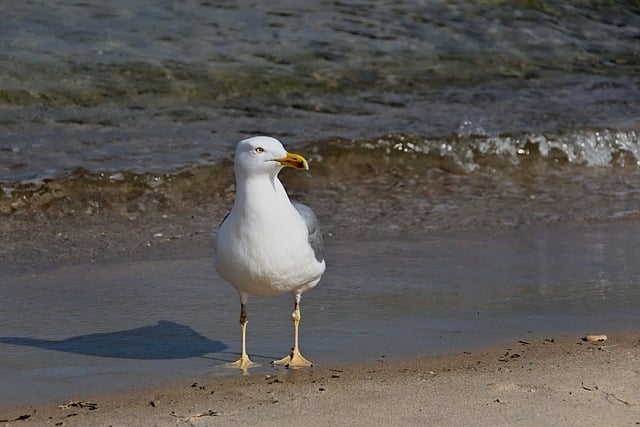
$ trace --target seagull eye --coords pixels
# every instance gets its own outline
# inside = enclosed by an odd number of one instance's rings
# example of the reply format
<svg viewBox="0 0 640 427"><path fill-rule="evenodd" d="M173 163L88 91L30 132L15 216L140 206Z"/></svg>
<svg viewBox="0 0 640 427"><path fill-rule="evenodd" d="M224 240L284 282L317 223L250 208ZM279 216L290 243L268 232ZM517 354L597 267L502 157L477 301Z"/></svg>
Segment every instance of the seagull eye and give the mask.
<svg viewBox="0 0 640 427"><path fill-rule="evenodd" d="M259 154L264 152L265 151L264 148L260 147L256 147L258 148L255 148L255 152Z"/></svg>

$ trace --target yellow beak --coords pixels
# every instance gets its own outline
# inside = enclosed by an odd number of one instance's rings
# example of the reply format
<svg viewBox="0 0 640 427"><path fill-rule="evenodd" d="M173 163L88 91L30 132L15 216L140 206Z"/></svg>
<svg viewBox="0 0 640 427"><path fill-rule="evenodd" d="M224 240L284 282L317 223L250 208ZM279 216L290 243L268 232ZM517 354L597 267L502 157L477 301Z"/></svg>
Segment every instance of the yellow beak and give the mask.
<svg viewBox="0 0 640 427"><path fill-rule="evenodd" d="M281 165L286 166L292 167L297 169L301 169L308 170L309 168L308 164L305 158L297 154L291 153L287 153L284 158L276 159Z"/></svg>

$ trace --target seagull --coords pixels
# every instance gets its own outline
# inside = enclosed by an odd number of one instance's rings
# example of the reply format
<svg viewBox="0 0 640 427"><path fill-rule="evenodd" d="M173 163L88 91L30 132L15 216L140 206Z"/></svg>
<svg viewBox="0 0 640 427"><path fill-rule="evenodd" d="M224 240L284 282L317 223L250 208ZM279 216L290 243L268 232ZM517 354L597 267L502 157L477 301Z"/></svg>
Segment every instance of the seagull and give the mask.
<svg viewBox="0 0 640 427"><path fill-rule="evenodd" d="M285 166L308 171L308 164L304 157L286 151L280 141L272 137L258 136L239 141L235 152L234 169L236 184L236 196L233 206L223 221L217 234L215 244L215 267L219 274L239 292L241 304L240 319L242 342L241 357L230 365L245 370L253 364L246 352L247 303L250 295L261 296L273 296L288 292L293 295L294 307L292 315L294 334L293 346L289 355L272 363L294 368L312 366L311 362L301 355L298 343L298 330L301 317L300 302L302 293L316 286L325 270L323 239L316 216L310 207L295 201L291 201L277 175Z"/></svg>

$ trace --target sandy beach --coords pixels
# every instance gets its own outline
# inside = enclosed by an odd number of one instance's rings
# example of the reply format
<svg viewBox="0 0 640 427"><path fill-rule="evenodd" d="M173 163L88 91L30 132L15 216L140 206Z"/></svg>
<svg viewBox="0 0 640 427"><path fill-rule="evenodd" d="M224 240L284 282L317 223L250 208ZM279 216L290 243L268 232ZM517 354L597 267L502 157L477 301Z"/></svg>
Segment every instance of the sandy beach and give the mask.
<svg viewBox="0 0 640 427"><path fill-rule="evenodd" d="M250 352L262 366L243 376L225 367L238 352L237 299L235 291L214 274L207 252L210 237L203 234L131 251L126 258L108 251L90 262L80 262L73 251L47 252L51 267L33 266L26 255L0 281L4 299L0 367L3 383L0 425L18 426L247 425L562 425L636 425L640 420L640 335L635 327L636 221L566 228L557 227L436 234L417 240L329 240L331 267L323 283L304 299L302 347L317 366L297 371L273 368L267 364L290 346L289 297L251 300ZM588 343L580 338L589 333L609 335L606 342ZM532 264L533 248L544 248L545 259ZM81 240L84 228L77 227L78 248L91 246ZM612 276L593 281L603 265ZM508 271L497 268L482 274L488 264L511 266ZM609 260L591 249L620 255ZM479 250L490 239L490 249ZM465 270L456 268L463 259Z"/></svg>
<svg viewBox="0 0 640 427"><path fill-rule="evenodd" d="M367 425L640 425L640 63L638 54L639 2L333 2L155 2L53 2L13 2L0 13L0 403L0 426ZM289 170L279 175L290 197L312 207L322 227L327 269L318 285L304 294L301 304L300 350L316 366L294 372L268 364L290 352L293 342L291 294L251 298L248 305L247 353L260 365L245 376L225 366L241 353L239 294L213 267L214 239L236 196L233 158L237 142L258 135L271 135L308 161L308 172ZM608 340L592 344L581 339L588 334L607 334ZM267 245L252 247L262 254L283 242L272 237Z"/></svg>
<svg viewBox="0 0 640 427"><path fill-rule="evenodd" d="M263 425L463 425L608 425L615 426L640 424L640 334L612 335L605 342L589 343L578 337L530 337L490 349L403 360L380 360L362 364L321 366L297 371L274 370L272 374L240 375L222 379L206 377L194 382L177 382L150 389L115 394L78 396L78 400L62 401L2 409L0 418L5 426L98 426Z"/></svg>

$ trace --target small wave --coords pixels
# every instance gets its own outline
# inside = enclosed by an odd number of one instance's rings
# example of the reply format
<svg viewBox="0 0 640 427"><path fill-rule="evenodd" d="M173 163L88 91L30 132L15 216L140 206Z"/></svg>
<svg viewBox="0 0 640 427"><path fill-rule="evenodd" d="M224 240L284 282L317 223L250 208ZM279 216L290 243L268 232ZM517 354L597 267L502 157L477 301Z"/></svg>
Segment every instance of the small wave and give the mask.
<svg viewBox="0 0 640 427"><path fill-rule="evenodd" d="M368 157L372 160L397 161L401 158L435 162L441 164L448 163L462 172L471 173L484 166L496 167L500 162L516 166L521 164L523 160L536 158L554 163L562 163L595 167L615 166L619 167L640 166L640 132L633 130L619 130L607 129L579 130L556 134L538 134L528 133L491 136L485 134L481 127L477 127L475 133L460 133L454 136L439 138L426 138L408 135L390 135L368 140L342 140L330 141L321 147L312 147L319 162L330 152L338 152L345 156L349 152L369 152Z"/></svg>
<svg viewBox="0 0 640 427"><path fill-rule="evenodd" d="M594 166L604 166L615 165L624 166L628 164L640 166L640 133L636 131L607 130L581 131L571 133L555 138L547 138L539 141L538 146L541 153L546 156L551 149L556 149L565 154L569 162Z"/></svg>
<svg viewBox="0 0 640 427"><path fill-rule="evenodd" d="M579 130L553 135L537 134L509 135L494 137L478 137L471 141L462 141L461 145L474 154L467 157L471 160L467 165L467 169L473 169L482 161L482 157L495 156L508 160L516 164L524 157L538 156L553 161L565 161L572 164L591 166L595 167L616 166L625 167L629 165L640 166L640 133L632 130L618 130L603 129L599 130ZM477 159L478 163L473 161Z"/></svg>
<svg viewBox="0 0 640 427"><path fill-rule="evenodd" d="M389 198L386 203L408 206L414 203L423 212L440 212L443 208L456 209L470 197L483 198L502 197L506 194L521 200L560 200L569 189L559 186L564 182L580 182L580 193L595 188L618 199L637 198L637 191L630 193L630 183L640 174L640 134L635 130L584 129L554 134L531 134L476 135L463 133L441 138L394 134L371 139L349 140L336 138L296 146L295 150L308 157L311 167L310 174L283 173L283 180L295 194L313 193L328 206L341 206L345 209L357 209L359 201L345 201L348 197L375 198ZM44 180L13 183L7 181L0 186L0 215L30 215L35 212L70 214L79 213L92 215L103 210L132 218L149 211L175 212L188 210L196 206L216 206L226 210L234 196L232 164L229 157L206 164L193 164L171 172L92 171L77 169ZM616 212L636 211L627 201L621 204ZM451 194L452 185L456 187L456 196ZM562 211L562 206L555 206L554 210ZM610 183L604 189L603 179ZM547 207L539 215L546 215ZM593 176L599 176L596 185Z"/></svg>
<svg viewBox="0 0 640 427"><path fill-rule="evenodd" d="M78 168L55 178L4 185L0 189L0 213L6 214L19 213L30 213L44 211L52 213L74 214L76 213L93 214L100 211L115 211L125 216L134 217L148 210L175 210L186 205L196 205L205 200L224 200L229 190L229 184L232 180L232 167L229 161L223 161L215 166L204 167L195 166L173 173L160 174L152 173L135 173L127 171L101 172L92 172Z"/></svg>

